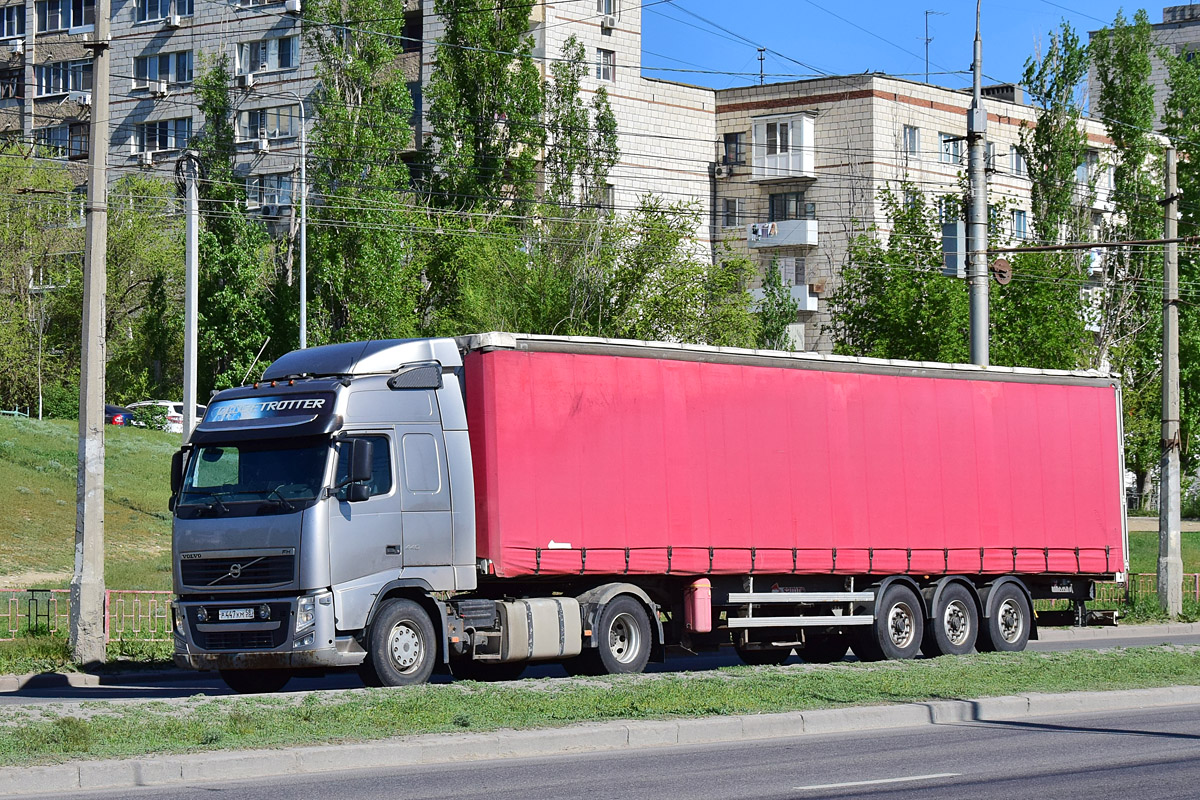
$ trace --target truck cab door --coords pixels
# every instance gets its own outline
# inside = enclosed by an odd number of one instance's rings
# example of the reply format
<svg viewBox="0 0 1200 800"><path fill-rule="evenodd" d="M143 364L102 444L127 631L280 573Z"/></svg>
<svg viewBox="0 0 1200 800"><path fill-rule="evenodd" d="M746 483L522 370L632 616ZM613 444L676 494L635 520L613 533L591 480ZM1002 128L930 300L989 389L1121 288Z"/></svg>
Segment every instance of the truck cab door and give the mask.
<svg viewBox="0 0 1200 800"><path fill-rule="evenodd" d="M394 432L364 432L345 437L337 443L338 447L334 484L340 483L349 473L349 438L364 438L372 442L372 478L368 484L369 498L361 502L348 502L346 486L337 491L329 504L328 527L331 583L335 587L356 579L384 572L397 572L404 564L402 545L403 539L400 491L396 477L395 439Z"/></svg>

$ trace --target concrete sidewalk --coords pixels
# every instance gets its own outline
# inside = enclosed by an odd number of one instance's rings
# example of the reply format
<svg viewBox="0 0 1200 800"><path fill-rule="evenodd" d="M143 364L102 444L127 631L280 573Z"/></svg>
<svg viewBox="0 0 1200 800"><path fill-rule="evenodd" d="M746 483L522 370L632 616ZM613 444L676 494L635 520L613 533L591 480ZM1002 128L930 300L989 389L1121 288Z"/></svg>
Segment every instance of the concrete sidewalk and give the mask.
<svg viewBox="0 0 1200 800"><path fill-rule="evenodd" d="M585 724L551 729L470 734L444 734L397 738L368 743L251 751L218 752L73 763L53 766L0 769L0 796L132 788L142 786L166 786L372 768L392 768L478 760L539 757L602 751L624 751L650 747L685 746L943 724L1019 720L1101 710L1111 711L1200 704L1200 686L1126 691L1023 695L960 701L945 701L774 714L714 717L696 719Z"/></svg>

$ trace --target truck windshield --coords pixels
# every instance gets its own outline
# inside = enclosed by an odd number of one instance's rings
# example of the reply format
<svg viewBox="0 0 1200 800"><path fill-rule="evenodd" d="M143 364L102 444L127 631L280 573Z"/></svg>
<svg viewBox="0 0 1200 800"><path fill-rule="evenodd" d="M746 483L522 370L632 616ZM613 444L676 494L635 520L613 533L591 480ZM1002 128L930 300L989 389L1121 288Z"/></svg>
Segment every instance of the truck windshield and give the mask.
<svg viewBox="0 0 1200 800"><path fill-rule="evenodd" d="M177 514L184 518L208 516L242 516L291 513L313 504L320 494L330 449L328 439L292 440L244 443L197 447L192 454L177 505Z"/></svg>

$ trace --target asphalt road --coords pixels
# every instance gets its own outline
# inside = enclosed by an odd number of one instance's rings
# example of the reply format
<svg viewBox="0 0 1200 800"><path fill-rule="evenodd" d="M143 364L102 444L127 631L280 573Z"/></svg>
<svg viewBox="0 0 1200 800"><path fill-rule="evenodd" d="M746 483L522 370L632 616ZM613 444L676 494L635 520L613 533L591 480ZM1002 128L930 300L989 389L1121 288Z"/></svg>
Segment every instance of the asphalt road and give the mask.
<svg viewBox="0 0 1200 800"><path fill-rule="evenodd" d="M181 680L138 682L134 676L124 676L119 683L85 687L53 686L27 687L15 692L0 693L0 706L55 702L134 699L164 699L197 695L220 695L232 693L215 673L184 674ZM1096 638L1055 639L1029 642L1029 651L1049 652L1076 649L1103 649L1144 646L1166 643L1183 645L1200 644L1200 632L1181 634L1146 636L1131 628L1129 635L1101 635L1101 631L1091 631ZM741 663L731 648L724 648L721 652L688 657L673 657L663 664L649 664L647 672L675 672L705 670L737 665ZM324 678L295 678L287 685L285 692L361 688L362 684L353 671L327 674ZM565 677L566 673L559 664L530 666L522 677ZM450 677L436 674L432 682L448 682ZM1102 632L1106 634L1116 634L1118 630ZM793 662L800 661L793 655Z"/></svg>
<svg viewBox="0 0 1200 800"><path fill-rule="evenodd" d="M1015 722L970 722L824 736L812 735L733 744L647 749L638 752L579 754L546 758L305 775L289 778L77 794L78 798L192 799L219 797L229 800L378 800L454 798L458 800L633 800L683 798L690 800L754 800L826 798L920 798L926 800L973 798L1084 800L1134 792L1140 800L1193 797L1200 780L1200 705L1114 714L1089 713Z"/></svg>

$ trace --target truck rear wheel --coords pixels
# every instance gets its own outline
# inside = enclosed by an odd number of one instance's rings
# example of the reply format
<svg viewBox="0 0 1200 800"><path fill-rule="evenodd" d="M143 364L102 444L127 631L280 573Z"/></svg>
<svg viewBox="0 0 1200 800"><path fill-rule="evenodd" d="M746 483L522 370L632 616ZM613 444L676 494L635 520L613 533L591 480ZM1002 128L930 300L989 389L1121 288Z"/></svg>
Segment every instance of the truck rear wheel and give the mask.
<svg viewBox="0 0 1200 800"><path fill-rule="evenodd" d="M281 669L259 669L229 670L223 669L219 671L222 679L230 689L240 694L259 693L272 693L282 690L292 677L290 671Z"/></svg>
<svg viewBox="0 0 1200 800"><path fill-rule="evenodd" d="M920 650L924 632L923 615L917 595L908 587L900 583L892 583L876 601L874 623L860 632L851 645L855 654L861 661L904 660L914 658Z"/></svg>
<svg viewBox="0 0 1200 800"><path fill-rule="evenodd" d="M1012 583L1006 583L997 588L992 599L993 611L977 644L981 651L1014 652L1024 650L1029 638L1032 620L1029 604L1024 594L1019 587Z"/></svg>
<svg viewBox="0 0 1200 800"><path fill-rule="evenodd" d="M970 591L962 585L955 583L945 587L937 600L930 626L926 631L921 648L924 654L931 657L967 654L974 649L978 635L979 624L977 607Z"/></svg>
<svg viewBox="0 0 1200 800"><path fill-rule="evenodd" d="M597 651L604 672L610 674L641 673L648 662L652 643L650 621L645 610L639 601L628 595L621 595L605 605L601 614L600 623L594 633L598 644Z"/></svg>
<svg viewBox="0 0 1200 800"><path fill-rule="evenodd" d="M366 685L397 686L424 684L434 669L437 647L433 625L426 611L416 602L405 599L394 599L384 602L372 624L368 639L368 656L359 671Z"/></svg>

